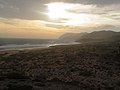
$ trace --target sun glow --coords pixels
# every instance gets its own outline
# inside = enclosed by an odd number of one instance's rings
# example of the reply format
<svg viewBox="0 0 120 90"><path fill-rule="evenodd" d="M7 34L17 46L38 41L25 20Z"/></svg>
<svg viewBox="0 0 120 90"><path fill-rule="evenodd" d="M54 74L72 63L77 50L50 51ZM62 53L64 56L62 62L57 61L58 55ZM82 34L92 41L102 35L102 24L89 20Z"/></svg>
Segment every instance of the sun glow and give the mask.
<svg viewBox="0 0 120 90"><path fill-rule="evenodd" d="M55 2L57 3L50 3L45 5L48 7L48 13L45 13L51 18L49 19L62 20L59 22L63 22L64 25L76 25L83 24L87 23L91 21L91 15L82 14L84 13L80 12L81 13L71 12L72 11L77 11L80 7L84 7L83 6L76 4L61 3Z"/></svg>
<svg viewBox="0 0 120 90"><path fill-rule="evenodd" d="M49 3L51 4L47 4L48 8L48 13L47 13L50 18L57 18L55 19L60 18L66 17L65 16L67 12L66 11L66 9L69 7L65 7L67 6L63 3Z"/></svg>

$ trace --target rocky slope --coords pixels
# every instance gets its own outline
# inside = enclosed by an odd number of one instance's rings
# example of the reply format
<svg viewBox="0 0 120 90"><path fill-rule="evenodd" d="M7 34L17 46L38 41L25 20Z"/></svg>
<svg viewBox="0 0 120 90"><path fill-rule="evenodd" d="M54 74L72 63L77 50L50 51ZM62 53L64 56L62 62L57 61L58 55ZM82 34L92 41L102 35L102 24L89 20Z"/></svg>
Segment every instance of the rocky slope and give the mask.
<svg viewBox="0 0 120 90"><path fill-rule="evenodd" d="M35 50L13 51L4 51L0 52L0 90L120 90L120 44L116 42L117 43L98 43L84 44L78 45L60 46L52 47L45 49Z"/></svg>

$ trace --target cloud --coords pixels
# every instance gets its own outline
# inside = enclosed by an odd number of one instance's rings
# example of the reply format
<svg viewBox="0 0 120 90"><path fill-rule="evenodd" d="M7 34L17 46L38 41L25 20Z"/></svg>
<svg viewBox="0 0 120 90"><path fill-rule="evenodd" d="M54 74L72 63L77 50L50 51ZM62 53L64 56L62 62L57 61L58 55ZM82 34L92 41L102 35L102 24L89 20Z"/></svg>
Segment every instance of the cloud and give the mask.
<svg viewBox="0 0 120 90"><path fill-rule="evenodd" d="M45 30L56 31L56 28L48 27L45 25L49 22L47 22L40 20L32 20L18 19L12 19L0 18L0 30L3 28L13 28L22 29L20 30L24 29L28 30L27 29L31 30L29 29L34 30Z"/></svg>
<svg viewBox="0 0 120 90"><path fill-rule="evenodd" d="M102 6L103 8L103 6L116 5L116 4L120 6L120 0L0 0L0 17L9 18L16 18L23 19L38 20L38 19L41 20L46 20L46 21L48 20L48 16L46 16L46 15L41 12L43 12L48 11L45 9L47 9L45 5L43 5L51 2L61 2L59 1L63 2L75 4L78 4L89 5L85 7L88 7L89 11L91 9L90 5Z"/></svg>
<svg viewBox="0 0 120 90"><path fill-rule="evenodd" d="M0 0L0 35L5 35L7 36L10 32L11 31L16 32L16 33L12 35L15 35L18 30L21 34L22 36L22 31L26 34L27 34L29 30L30 32L33 31L35 35L37 32L35 31L39 31L40 37L44 37L48 35L50 37L57 37L58 34L58 37L61 33L70 32L80 32L97 30L104 29L113 29L119 31L120 29L120 8L119 10L120 4L120 0ZM53 2L61 2L66 3L69 7L69 5L73 7L74 8L67 9L66 12L70 14L69 16L62 18L57 19L55 20L48 17L45 13L48 12L47 6L45 5ZM88 22L83 22L86 20L88 20ZM6 30L8 31L5 32L5 29ZM37 34L38 36L36 37L39 37L39 35ZM8 33L8 34L4 34L6 33ZM17 34L18 36L20 35L18 34ZM43 32L44 34L41 33ZM51 34L49 33L52 32ZM73 23L74 21L74 25Z"/></svg>
<svg viewBox="0 0 120 90"><path fill-rule="evenodd" d="M67 2L75 3L88 4L92 4L100 6L109 5L116 4L120 4L120 0L64 0Z"/></svg>
<svg viewBox="0 0 120 90"><path fill-rule="evenodd" d="M99 7L95 5L90 5L78 4L62 3L51 3L47 4L48 8L50 4L51 8L54 6L52 5L57 5L57 6L61 5L59 6L63 5L63 8L65 8L65 10L63 9L64 11L61 12L63 12L62 15L58 14L60 15L59 18L60 18L58 23L62 25L65 25L80 26L78 25L82 26L93 25L94 23L99 24L103 24L116 25L120 25L119 18L120 20L120 14L119 7L120 5L111 5L107 6ZM50 11L50 16L53 15L53 12L56 13L57 13L57 10L56 8L54 11L52 11L52 14ZM56 17L57 14L55 14ZM54 20L53 22L55 23ZM61 8L59 9L61 10ZM55 10L56 12L54 12ZM69 7L71 8L68 8ZM58 12L59 14L59 11ZM49 16L49 13L48 14Z"/></svg>
<svg viewBox="0 0 120 90"><path fill-rule="evenodd" d="M36 20L41 19L39 20L45 19L48 17L44 15L45 14L39 13L37 12L41 12L45 11L46 8L45 7L43 4L43 2L42 2L43 0L1 0L0 3L0 17L7 18L16 18L23 19Z"/></svg>
<svg viewBox="0 0 120 90"><path fill-rule="evenodd" d="M61 33L58 29L51 27L47 27L43 22L45 21L35 20L26 20L16 19L12 19L0 18L0 37L8 37L17 38L15 37L19 38L17 37L22 38L20 37L25 38L56 38L61 35L62 31Z"/></svg>

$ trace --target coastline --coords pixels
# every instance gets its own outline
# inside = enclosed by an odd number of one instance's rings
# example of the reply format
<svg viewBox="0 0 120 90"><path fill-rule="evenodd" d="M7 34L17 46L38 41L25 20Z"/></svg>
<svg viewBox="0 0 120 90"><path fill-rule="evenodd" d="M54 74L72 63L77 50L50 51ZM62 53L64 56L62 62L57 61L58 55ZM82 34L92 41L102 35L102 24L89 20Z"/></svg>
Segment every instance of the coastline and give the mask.
<svg viewBox="0 0 120 90"><path fill-rule="evenodd" d="M55 46L66 45L71 45L82 44L77 42L71 42L73 43L69 42L71 43L61 43L47 44L35 44L31 45L27 44L23 45L13 45L15 44L11 45L7 45L3 46L5 45L1 46L0 47L0 51L6 51L19 50L26 50L39 49L47 48Z"/></svg>

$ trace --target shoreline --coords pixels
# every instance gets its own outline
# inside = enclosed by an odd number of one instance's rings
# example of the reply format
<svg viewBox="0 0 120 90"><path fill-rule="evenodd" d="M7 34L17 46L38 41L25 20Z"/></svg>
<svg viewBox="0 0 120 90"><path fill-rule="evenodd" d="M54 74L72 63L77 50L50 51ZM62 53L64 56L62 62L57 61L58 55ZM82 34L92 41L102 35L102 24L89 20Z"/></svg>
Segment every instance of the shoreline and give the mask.
<svg viewBox="0 0 120 90"><path fill-rule="evenodd" d="M0 46L0 51L19 51L28 50L41 49L50 48L51 47L65 45L71 45L82 44L77 42L73 42L71 43L63 43L49 44L43 45L41 44L37 44L33 45L35 44L31 45L26 46L28 45L24 46L26 45L15 45L18 47L14 47L14 45L12 46L11 44L10 47L4 48L9 45L4 46ZM19 47L20 46L22 47Z"/></svg>

